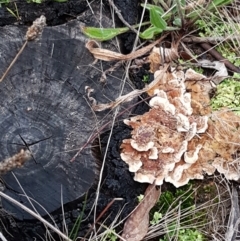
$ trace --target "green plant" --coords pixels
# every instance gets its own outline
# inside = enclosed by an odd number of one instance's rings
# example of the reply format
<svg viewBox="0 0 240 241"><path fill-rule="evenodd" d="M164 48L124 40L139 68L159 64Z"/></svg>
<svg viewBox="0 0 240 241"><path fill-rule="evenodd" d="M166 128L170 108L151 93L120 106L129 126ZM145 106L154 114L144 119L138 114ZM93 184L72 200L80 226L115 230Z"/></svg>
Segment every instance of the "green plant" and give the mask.
<svg viewBox="0 0 240 241"><path fill-rule="evenodd" d="M162 214L158 212L154 212L152 219L150 222L151 225L155 225L159 223L162 217Z"/></svg>
<svg viewBox="0 0 240 241"><path fill-rule="evenodd" d="M10 3L10 0L0 0L0 6L2 4L6 4Z"/></svg>
<svg viewBox="0 0 240 241"><path fill-rule="evenodd" d="M104 240L105 241L116 241L118 238L116 234L114 228L113 230L109 230L107 234L105 235Z"/></svg>
<svg viewBox="0 0 240 241"><path fill-rule="evenodd" d="M150 14L150 22L145 22L141 24L141 26L150 25L146 30L140 33L140 37L144 39L151 39L156 35L163 32L164 31L168 31L177 30L180 28L168 26L167 23L163 17L164 11L160 6L150 5L152 4L146 4L146 9L148 9ZM91 38L93 38L100 41L105 41L113 38L120 34L127 32L129 29L128 27L122 28L102 28L86 27L82 27L82 30L84 34ZM139 27L139 25L134 25L133 28L135 28ZM168 18L170 18L170 15L168 15Z"/></svg>
<svg viewBox="0 0 240 241"><path fill-rule="evenodd" d="M211 106L213 110L218 110L222 108L223 107L227 107L234 110L233 111L237 114L240 115L240 82L238 81L233 80L229 79L227 79L225 80L217 86L217 90L215 95L211 100Z"/></svg>
<svg viewBox="0 0 240 241"><path fill-rule="evenodd" d="M162 226L166 222L165 231L161 234L164 235L160 241L168 241L172 240L185 241L190 241L194 240L201 241L205 240L204 235L197 228L205 225L206 221L207 210L196 209L196 190L193 190L193 187L190 183L184 186L173 191L166 191L162 193L158 201L150 213L150 223L151 227L157 228Z"/></svg>
<svg viewBox="0 0 240 241"><path fill-rule="evenodd" d="M161 241L168 241L173 240L171 239L175 237L178 238L174 240L181 241L202 241L206 240L203 234L197 230L195 229L180 229L177 235L173 235L175 234L173 232L167 235L164 235L163 239L158 240Z"/></svg>
<svg viewBox="0 0 240 241"><path fill-rule="evenodd" d="M203 68L199 67L193 67L193 70L197 72L198 73L203 74L204 71Z"/></svg>
<svg viewBox="0 0 240 241"><path fill-rule="evenodd" d="M156 212L160 210L162 214L164 214L168 212L169 208L173 209L179 205L179 202L181 202L180 208L183 209L190 208L194 209L195 205L195 202L192 187L190 183L186 185L173 191L166 191L162 193L158 201L152 211L150 215L153 216L154 212Z"/></svg>
<svg viewBox="0 0 240 241"><path fill-rule="evenodd" d="M215 38L229 36L233 35L240 30L239 24L226 15L226 17L222 17L220 12L215 11L209 15L201 19L199 19L195 22L195 26L198 28L200 37L215 37ZM225 58L235 65L235 66L240 67L240 60L237 56L239 55L235 51L239 49L239 42L236 41L238 40L231 40L225 41L215 46L215 49Z"/></svg>
<svg viewBox="0 0 240 241"><path fill-rule="evenodd" d="M70 233L69 237L74 241L76 240L78 235L78 231L79 231L83 216L85 208L86 208L87 199L88 193L86 193L85 198L83 203L83 207L80 214L77 219Z"/></svg>
<svg viewBox="0 0 240 241"><path fill-rule="evenodd" d="M22 19L20 18L17 6L17 5L14 1L15 10L16 11L14 11L7 7L6 8L10 14L12 14L17 20L18 21Z"/></svg>
<svg viewBox="0 0 240 241"><path fill-rule="evenodd" d="M141 195L137 196L138 202L141 202L143 200L144 196L143 194L139 194Z"/></svg>
<svg viewBox="0 0 240 241"><path fill-rule="evenodd" d="M168 31L179 30L183 23L181 22L188 19L193 20L199 17L203 12L209 14L212 10L224 5L228 4L232 2L232 0L214 0L209 4L208 4L206 9L200 6L189 13L185 14L186 0L175 0L166 12L160 5L145 4L141 4L141 6L146 8L149 12L150 21L142 23L141 26L150 25L142 32L140 32L139 36L144 39L153 39L157 35L164 31ZM104 28L86 27L82 27L82 30L85 35L91 38L101 41L105 41L113 38L120 34L127 32L129 29L128 27L122 28ZM155 1L155 3L160 3L166 7L166 3L162 1ZM139 27L139 25L134 25L133 28Z"/></svg>
<svg viewBox="0 0 240 241"><path fill-rule="evenodd" d="M143 80L141 80L145 83L148 83L149 81L149 75L144 75L143 78Z"/></svg>
<svg viewBox="0 0 240 241"><path fill-rule="evenodd" d="M229 43L226 43L222 44L216 47L216 50L222 54L222 56L228 60L235 65L235 66L240 67L240 58L238 57L237 56L236 51L235 53L232 47L231 47Z"/></svg>

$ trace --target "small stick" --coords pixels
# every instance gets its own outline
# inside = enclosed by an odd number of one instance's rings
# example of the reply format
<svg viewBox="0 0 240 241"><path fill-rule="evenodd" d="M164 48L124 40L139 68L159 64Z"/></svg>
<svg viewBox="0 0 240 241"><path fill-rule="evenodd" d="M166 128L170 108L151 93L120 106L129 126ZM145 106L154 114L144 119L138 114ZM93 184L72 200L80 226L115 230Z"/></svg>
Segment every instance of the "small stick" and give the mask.
<svg viewBox="0 0 240 241"><path fill-rule="evenodd" d="M86 47L93 55L96 59L98 59L106 61L113 61L122 60L126 61L127 60L131 60L142 56L149 52L154 46L162 42L165 37L169 34L167 32L165 35L146 46L142 48L130 53L125 55L125 54L118 53L107 49L104 49L100 48L99 44L94 40L90 40L86 43Z"/></svg>
<svg viewBox="0 0 240 241"><path fill-rule="evenodd" d="M13 198L6 194L0 191L0 196L4 198L13 204L17 206L31 215L35 218L37 219L45 225L55 232L61 237L63 238L63 240L69 241L73 241L69 238L58 229L48 222L43 218L39 215L30 209Z"/></svg>
<svg viewBox="0 0 240 241"><path fill-rule="evenodd" d="M237 67L228 60L226 59L216 50L209 44L207 43L202 43L200 44L203 49L208 51L213 57L219 61L223 62L226 66L229 69L234 72L239 73L240 73L240 68Z"/></svg>
<svg viewBox="0 0 240 241"><path fill-rule="evenodd" d="M0 231L0 239L3 241L7 241L7 240Z"/></svg>
<svg viewBox="0 0 240 241"><path fill-rule="evenodd" d="M131 30L135 33L138 34L137 30L132 27L123 17L120 10L119 10L113 2L112 0L108 0L110 6L112 6L115 11L115 12L120 20Z"/></svg>
<svg viewBox="0 0 240 241"><path fill-rule="evenodd" d="M114 65L103 72L100 79L100 83L106 83L107 74L112 72L118 67L122 64L122 61L118 61L118 62L114 64Z"/></svg>
<svg viewBox="0 0 240 241"><path fill-rule="evenodd" d="M14 64L25 48L28 42L34 40L39 36L42 34L43 29L46 24L46 20L45 16L42 15L41 17L36 19L33 23L32 26L29 27L25 36L26 40L21 48L13 60L10 64L6 71L4 73L0 80L1 83L7 75Z"/></svg>
<svg viewBox="0 0 240 241"><path fill-rule="evenodd" d="M240 35L231 35L226 37L224 36L208 37L198 37L194 36L188 37L183 38L181 41L187 43L206 43L217 44L226 41L240 40Z"/></svg>
<svg viewBox="0 0 240 241"><path fill-rule="evenodd" d="M85 240L87 236L91 231L96 223L98 223L98 222L100 219L112 205L115 201L120 201L124 199L122 198L114 198L113 200L109 202L102 212L100 214L94 223L95 224L92 224L90 228L83 238L82 237L81 241Z"/></svg>
<svg viewBox="0 0 240 241"><path fill-rule="evenodd" d="M10 64L6 71L4 73L0 80L0 82L2 82L12 67L15 63L18 58L25 48L27 44L28 40L27 39L17 54L13 60Z"/></svg>

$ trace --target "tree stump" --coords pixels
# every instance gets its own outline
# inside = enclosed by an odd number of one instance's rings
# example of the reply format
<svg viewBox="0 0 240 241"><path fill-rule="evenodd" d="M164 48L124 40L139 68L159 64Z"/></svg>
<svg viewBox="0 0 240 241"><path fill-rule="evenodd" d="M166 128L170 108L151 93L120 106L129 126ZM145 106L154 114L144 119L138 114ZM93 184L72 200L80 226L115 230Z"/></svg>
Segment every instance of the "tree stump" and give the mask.
<svg viewBox="0 0 240 241"><path fill-rule="evenodd" d="M22 167L5 174L1 177L5 184L4 192L28 207L34 209L24 193L30 198L37 211L41 215L52 212L63 204L70 202L85 194L92 185L97 175L97 166L89 148L84 149L74 162L69 161L86 142L101 120L106 113L101 113L96 116L91 109L85 94L85 86L92 86L95 90L95 97L104 102L115 99L120 93L121 80L123 72L118 71L115 76L107 79L107 83L103 86L98 82L101 75L101 65L91 66L94 60L90 53L84 48L86 39L80 31L79 21L75 20L64 25L53 27L46 27L41 38L34 42L29 42L5 79L0 84L0 161L12 156L22 149L30 150L31 158ZM25 41L23 39L27 28L13 27L4 27L0 29L0 75L2 75ZM3 208L19 219L32 219L30 215L5 199L1 199ZM108 122L113 117L109 116L103 120ZM104 69L108 68L104 62Z"/></svg>

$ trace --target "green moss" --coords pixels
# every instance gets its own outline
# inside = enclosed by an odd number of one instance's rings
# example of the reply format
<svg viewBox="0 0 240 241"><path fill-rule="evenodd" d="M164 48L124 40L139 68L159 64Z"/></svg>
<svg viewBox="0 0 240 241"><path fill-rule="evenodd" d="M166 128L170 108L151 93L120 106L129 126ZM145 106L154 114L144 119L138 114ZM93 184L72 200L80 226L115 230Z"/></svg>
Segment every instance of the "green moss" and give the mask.
<svg viewBox="0 0 240 241"><path fill-rule="evenodd" d="M198 33L200 37L217 37L222 36L220 37L228 36L232 35L240 30L239 24L232 22L222 21L224 20L220 17L218 12L214 13L213 13L209 16L205 16L205 19L200 19L195 22L195 26L197 27L199 31ZM239 43L236 41L232 40L230 41L226 41L216 46L215 47L216 50L225 58L235 65L235 66L240 67L240 58L237 57L236 53L236 49L240 48L239 47Z"/></svg>
<svg viewBox="0 0 240 241"><path fill-rule="evenodd" d="M221 83L217 86L217 90L215 96L212 98L210 103L213 110L218 110L224 107L227 107L234 110L233 111L237 114L240 115L240 82L233 80L227 79Z"/></svg>
<svg viewBox="0 0 240 241"><path fill-rule="evenodd" d="M177 240L178 241L204 241L206 240L203 234L200 232L198 230L189 228L190 229L181 229L178 231ZM168 241L173 240L171 239L175 237L174 232L176 232L175 230L169 233L170 234L164 236L164 238L159 240L160 241ZM172 228L174 228L173 226ZM174 240L176 240L175 238Z"/></svg>

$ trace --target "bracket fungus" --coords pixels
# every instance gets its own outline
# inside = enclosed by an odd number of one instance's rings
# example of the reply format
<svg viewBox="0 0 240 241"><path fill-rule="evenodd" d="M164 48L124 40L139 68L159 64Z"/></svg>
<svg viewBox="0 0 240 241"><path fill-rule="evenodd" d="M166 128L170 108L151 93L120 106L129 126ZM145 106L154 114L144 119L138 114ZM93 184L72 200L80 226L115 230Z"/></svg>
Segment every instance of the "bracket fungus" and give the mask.
<svg viewBox="0 0 240 241"><path fill-rule="evenodd" d="M228 179L238 180L240 175L240 171L238 158L240 138L240 118L232 112L228 110L223 110L216 112L212 112L209 103L210 103L209 92L211 88L208 78L190 69L185 72L179 70L169 71L157 70L154 74L156 84L148 90L148 94L153 98L149 101L150 110L142 115L136 116L124 121L125 124L132 127L131 138L123 140L121 147L121 157L129 166L129 170L135 173L134 180L139 182L154 183L160 186L164 180L171 183L177 187L187 184L190 179L203 179L204 174L212 175L216 170L224 175Z"/></svg>

